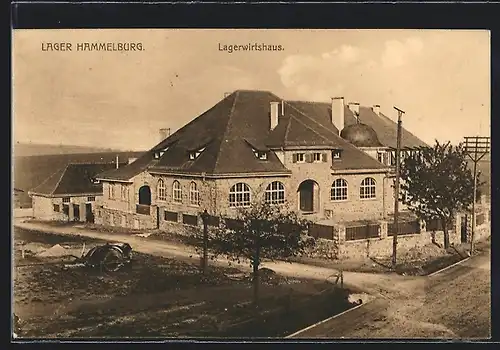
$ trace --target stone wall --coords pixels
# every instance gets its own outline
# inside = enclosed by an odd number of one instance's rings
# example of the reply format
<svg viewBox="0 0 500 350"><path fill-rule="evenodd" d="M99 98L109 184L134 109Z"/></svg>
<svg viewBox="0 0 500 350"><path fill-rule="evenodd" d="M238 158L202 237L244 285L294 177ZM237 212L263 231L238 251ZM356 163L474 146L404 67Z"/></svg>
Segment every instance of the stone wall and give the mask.
<svg viewBox="0 0 500 350"><path fill-rule="evenodd" d="M491 204L486 201L484 195L480 202L476 208L476 228L474 232L474 241L476 242L485 239L491 235ZM472 215L466 215L467 228L466 226L467 234L467 240L470 242L472 235ZM482 223L478 221L480 216L484 217L483 218Z"/></svg>
<svg viewBox="0 0 500 350"><path fill-rule="evenodd" d="M387 236L383 238L373 238L364 240L346 241L339 247L339 258L352 258L375 257L386 257L392 255L393 243L393 236ZM432 243L432 237L434 236L436 242L442 245L444 244L444 235L442 231L436 232L423 232L415 234L399 235L397 239L398 244L397 246L398 252L406 252L412 248L425 246ZM460 244L460 236L456 234L456 231L450 232L450 243L456 244Z"/></svg>
<svg viewBox="0 0 500 350"><path fill-rule="evenodd" d="M74 209L74 205L79 205L79 222L86 222L86 204L89 203L92 205L92 211L95 217L98 209L101 205L102 201L102 196L77 196L69 197L70 201L67 203L63 203L63 197L46 197L33 195L32 200L33 217L42 220L52 220L56 221L63 220L75 221ZM65 215L63 212L63 205L65 204L69 206L69 215ZM59 206L59 211L54 211L54 205ZM88 201L88 197L94 197L95 201Z"/></svg>
<svg viewBox="0 0 500 350"><path fill-rule="evenodd" d="M157 225L156 216L153 206L151 209L152 215L144 215L138 214L134 212L126 212L119 210L107 208L101 208L96 214L95 223L100 225L120 227L129 228L137 230L142 230L155 229Z"/></svg>
<svg viewBox="0 0 500 350"><path fill-rule="evenodd" d="M32 196L32 203L33 217L37 219L44 220L63 220L68 218L62 213L62 200L61 203L61 212L54 212L53 204L56 204L53 198L38 196Z"/></svg>

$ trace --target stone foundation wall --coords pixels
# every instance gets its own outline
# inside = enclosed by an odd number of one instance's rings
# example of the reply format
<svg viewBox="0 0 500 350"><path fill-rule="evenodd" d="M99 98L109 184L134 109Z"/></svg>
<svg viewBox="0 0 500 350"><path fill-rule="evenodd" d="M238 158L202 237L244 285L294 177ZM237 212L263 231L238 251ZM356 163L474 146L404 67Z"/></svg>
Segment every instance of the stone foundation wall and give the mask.
<svg viewBox="0 0 500 350"><path fill-rule="evenodd" d="M100 208L96 214L95 219L95 223L99 225L107 226L120 227L141 230L155 229L157 225L156 224L156 216L153 212L153 215L143 215L135 213L125 212L119 210L107 208Z"/></svg>
<svg viewBox="0 0 500 350"><path fill-rule="evenodd" d="M346 241L339 247L339 259L348 258L379 257L392 256L393 242L393 236L387 236L383 238L373 238L365 240ZM398 242L397 249L398 252L402 253L416 247L421 247L432 243L432 237L435 236L435 241L443 246L444 244L444 234L441 230L437 232L423 232L415 234L405 235L398 235L397 242ZM450 244L460 244L460 235L455 231L449 231L450 240Z"/></svg>
<svg viewBox="0 0 500 350"><path fill-rule="evenodd" d="M338 253L339 255L338 247L338 243L332 240L324 239L320 238L315 239L316 244L312 247L308 249L301 255L310 258L316 258L323 259L327 260L338 259Z"/></svg>

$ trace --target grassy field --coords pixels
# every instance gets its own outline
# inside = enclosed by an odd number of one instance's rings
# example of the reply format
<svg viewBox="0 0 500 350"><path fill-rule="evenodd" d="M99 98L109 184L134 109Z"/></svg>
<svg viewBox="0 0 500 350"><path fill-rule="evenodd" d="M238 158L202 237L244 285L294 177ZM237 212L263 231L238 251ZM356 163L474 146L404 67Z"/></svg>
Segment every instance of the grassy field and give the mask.
<svg viewBox="0 0 500 350"><path fill-rule="evenodd" d="M264 277L261 289L261 301L258 310L251 304L252 290L250 277L233 268L212 268L206 276L200 273L197 266L176 260L135 253L132 266L113 274L107 274L85 268L65 268L65 264L70 264L72 259L61 257L42 257L38 254L58 243L70 253L79 255L84 241L87 249L102 242L86 238L62 236L19 229L15 229L14 313L21 318L19 336L32 338L147 337L274 337L288 334L350 307L347 291L336 289L329 283L286 278L272 273ZM21 251L23 245L25 250L23 258Z"/></svg>

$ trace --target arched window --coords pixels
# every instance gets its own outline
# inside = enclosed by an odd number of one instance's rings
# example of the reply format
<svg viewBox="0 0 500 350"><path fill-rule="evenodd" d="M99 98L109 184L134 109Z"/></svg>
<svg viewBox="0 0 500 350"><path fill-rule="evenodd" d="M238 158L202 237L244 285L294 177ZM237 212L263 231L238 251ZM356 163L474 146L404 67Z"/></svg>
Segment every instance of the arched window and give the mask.
<svg viewBox="0 0 500 350"><path fill-rule="evenodd" d="M274 181L267 186L265 193L265 202L271 204L281 204L285 203L285 189L284 184L278 181Z"/></svg>
<svg viewBox="0 0 500 350"><path fill-rule="evenodd" d="M121 199L125 201L127 201L129 196L129 189L127 185L122 185L121 190Z"/></svg>
<svg viewBox="0 0 500 350"><path fill-rule="evenodd" d="M336 179L333 183L331 189L331 201L340 201L347 200L348 198L348 185L346 180L342 179Z"/></svg>
<svg viewBox="0 0 500 350"><path fill-rule="evenodd" d="M176 181L173 182L173 202L178 203L182 203L182 190L180 182L176 180Z"/></svg>
<svg viewBox="0 0 500 350"><path fill-rule="evenodd" d="M245 207L250 205L251 196L250 189L248 185L244 183L237 183L231 187L229 195L229 207Z"/></svg>
<svg viewBox="0 0 500 350"><path fill-rule="evenodd" d="M374 179L372 178L366 178L361 182L360 191L360 198L363 199L375 198L376 196L376 183Z"/></svg>
<svg viewBox="0 0 500 350"><path fill-rule="evenodd" d="M198 206L199 204L199 191L195 182L191 182L190 185L190 204L193 205Z"/></svg>
<svg viewBox="0 0 500 350"><path fill-rule="evenodd" d="M163 179L159 179L158 181L157 188L157 199L161 201L165 201L167 200L165 183L164 183Z"/></svg>

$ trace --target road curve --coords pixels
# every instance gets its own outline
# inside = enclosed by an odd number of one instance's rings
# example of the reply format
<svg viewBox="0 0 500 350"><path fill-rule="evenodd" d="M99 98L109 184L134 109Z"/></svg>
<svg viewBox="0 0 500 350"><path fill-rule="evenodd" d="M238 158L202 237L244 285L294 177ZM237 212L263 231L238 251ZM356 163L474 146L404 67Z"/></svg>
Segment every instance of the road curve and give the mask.
<svg viewBox="0 0 500 350"><path fill-rule="evenodd" d="M412 292L406 295L400 294L392 296L389 292L365 305L352 311L293 336L293 338L350 339L400 339L404 338L467 339L487 339L491 337L491 297L490 268L491 254L489 250L482 254L430 277L407 282L407 285Z"/></svg>

